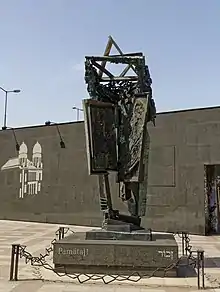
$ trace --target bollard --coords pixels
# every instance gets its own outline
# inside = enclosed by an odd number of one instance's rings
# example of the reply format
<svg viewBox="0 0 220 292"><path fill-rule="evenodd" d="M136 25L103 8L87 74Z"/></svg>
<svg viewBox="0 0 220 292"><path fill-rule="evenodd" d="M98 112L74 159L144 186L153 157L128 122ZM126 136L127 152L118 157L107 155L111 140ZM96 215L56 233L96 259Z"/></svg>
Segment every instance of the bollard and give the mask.
<svg viewBox="0 0 220 292"><path fill-rule="evenodd" d="M188 256L188 254L189 248L188 250L189 246L189 242L188 239L189 241L188 234L189 233L185 233L185 255Z"/></svg>
<svg viewBox="0 0 220 292"><path fill-rule="evenodd" d="M15 246L13 243L11 253L11 259L10 272L10 276L9 280L12 281L13 280L14 268L14 264L15 250Z"/></svg>
<svg viewBox="0 0 220 292"><path fill-rule="evenodd" d="M202 269L202 286L204 290L205 288L205 273L204 269L205 265L204 260L205 260L204 256L204 252L203 250L201 255Z"/></svg>
<svg viewBox="0 0 220 292"><path fill-rule="evenodd" d="M197 250L197 268L198 270L197 275L197 279L198 289L205 289L205 281L204 264L204 251L202 250ZM200 285L200 273L201 271L202 281L202 288Z"/></svg>
<svg viewBox="0 0 220 292"><path fill-rule="evenodd" d="M184 232L182 232L182 238L181 236L182 242L182 256L184 256L185 244L185 239Z"/></svg>
<svg viewBox="0 0 220 292"><path fill-rule="evenodd" d="M182 253L183 257L185 255L187 255L187 233L186 232L182 232Z"/></svg>
<svg viewBox="0 0 220 292"><path fill-rule="evenodd" d="M11 257L10 273L10 277L9 280L12 281L17 281L18 279L18 270L19 258L20 244L12 244Z"/></svg>

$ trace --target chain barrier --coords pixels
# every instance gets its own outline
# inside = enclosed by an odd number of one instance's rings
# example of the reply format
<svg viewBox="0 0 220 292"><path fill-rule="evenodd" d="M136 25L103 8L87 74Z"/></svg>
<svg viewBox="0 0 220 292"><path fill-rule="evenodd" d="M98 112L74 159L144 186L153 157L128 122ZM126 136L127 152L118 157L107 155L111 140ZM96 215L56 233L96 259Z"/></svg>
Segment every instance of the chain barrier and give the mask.
<svg viewBox="0 0 220 292"><path fill-rule="evenodd" d="M220 287L220 278L217 278L210 274L205 273L205 276L207 280L211 283L212 287L212 289L219 289Z"/></svg>
<svg viewBox="0 0 220 292"><path fill-rule="evenodd" d="M189 234L184 232L180 233L174 233L174 236L178 235L182 241L182 256L186 257L188 263L184 264L180 264L181 258L179 258L176 262L172 263L165 268L157 268L151 273L145 274L141 274L138 272L132 272L130 276L120 275L113 275L109 274L101 275L95 274L91 275L85 274L69 274L64 267L64 272L57 272L51 264L47 262L48 257L50 256L53 251L53 245L56 241L64 238L69 232L74 233L70 228L61 227L55 232L56 237L51 241L51 246L47 248L45 254L41 254L38 256L34 256L26 250L26 246L18 244L13 244L12 247L11 259L10 274L10 280L18 281L18 276L19 258L25 258L25 263L38 268L43 267L44 269L53 271L57 276L62 277L67 276L73 280L77 280L81 284L91 280L96 281L101 279L104 284L108 284L114 281L126 281L137 282L144 278L150 278L155 276L159 271L163 271L163 277L166 277L167 272L175 268L182 267L186 267L193 266L193 268L197 268L197 281L198 289L205 289L204 276L205 276L204 269L204 251L202 250L193 251L190 242ZM39 278L43 280L39 270L37 271Z"/></svg>
<svg viewBox="0 0 220 292"><path fill-rule="evenodd" d="M204 264L205 260L204 255L204 250L195 250L191 249L193 248L191 244L190 243L190 238L188 233L184 232L180 233L175 234L178 235L182 240L182 256L186 256L187 257L188 265L194 266L193 267L194 269L197 268L197 285L198 289L205 289L205 275Z"/></svg>

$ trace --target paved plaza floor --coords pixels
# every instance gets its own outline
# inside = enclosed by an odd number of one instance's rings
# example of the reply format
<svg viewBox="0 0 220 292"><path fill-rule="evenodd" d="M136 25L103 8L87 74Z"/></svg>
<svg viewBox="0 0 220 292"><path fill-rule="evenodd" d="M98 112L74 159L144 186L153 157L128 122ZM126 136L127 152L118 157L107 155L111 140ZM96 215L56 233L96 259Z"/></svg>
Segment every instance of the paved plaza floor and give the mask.
<svg viewBox="0 0 220 292"><path fill-rule="evenodd" d="M11 244L16 243L27 246L27 251L33 255L38 256L45 253L45 248L50 246L50 243L55 236L55 232L59 227L59 225L24 222L17 222L0 220L0 292L46 292L50 291L55 292L79 292L77 291L99 292L103 291L108 292L142 292L144 291L149 292L153 291L158 292L174 292L197 291L197 280L196 275L186 278L155 278L143 279L136 283L132 283L128 281L118 282L114 282L107 285L100 281L89 281L83 284L71 279L66 276L62 277L57 276L54 272L41 267L35 267L25 263L24 259L19 259L19 281L9 281L10 256L11 252ZM220 236L202 237L204 236L190 236L193 249L204 249L206 258L205 265L205 281L206 291L216 291L220 292ZM70 226L71 230L76 231L83 231L91 229L86 227ZM52 264L52 253L48 258L48 262ZM178 244L181 246L181 239L177 237Z"/></svg>

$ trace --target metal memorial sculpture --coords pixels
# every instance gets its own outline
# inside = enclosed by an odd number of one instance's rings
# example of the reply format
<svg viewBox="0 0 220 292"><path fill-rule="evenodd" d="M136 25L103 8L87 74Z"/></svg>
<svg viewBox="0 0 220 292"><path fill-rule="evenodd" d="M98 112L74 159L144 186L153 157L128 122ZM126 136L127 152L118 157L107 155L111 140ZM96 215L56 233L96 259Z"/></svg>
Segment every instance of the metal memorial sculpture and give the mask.
<svg viewBox="0 0 220 292"><path fill-rule="evenodd" d="M89 171L91 175L97 175L99 179L100 200L101 208L105 213L102 229L95 229L84 232L77 232L62 239L54 244L54 265L57 272L67 271L72 274L76 273L117 275L112 277L117 280L120 274L124 280L126 275L133 275L142 276L152 274L161 276L160 271L167 271L169 266L169 275L176 275L176 267L172 264L178 260L178 246L172 234L165 236L141 227L141 218L145 215L146 207L148 168L149 138L147 127L148 122L155 122L156 112L154 101L152 97L151 80L148 68L145 63L145 58L142 53L124 54L110 36L104 55L100 57L92 56L85 59L85 78L91 98L84 100L85 125ZM128 211L124 214L114 208L111 194L110 177L111 172L117 173L117 179L119 194L122 200L127 203ZM124 64L125 68L120 74L114 74L105 66L110 63L119 68ZM118 51L118 55L109 55L113 44ZM129 71L133 71L132 75L128 75Z"/></svg>
<svg viewBox="0 0 220 292"><path fill-rule="evenodd" d="M109 40L103 56L89 56L85 57L85 80L90 98L83 101L84 105L85 121L85 127L87 143L88 163L90 175L99 175L100 200L101 208L104 212L104 226L123 224L127 224L133 229L140 229L141 219L145 214L146 210L146 204L148 172L149 137L147 127L147 123L151 121L155 124L156 112L155 104L152 96L151 79L148 67L145 62L145 58L143 53L134 53L124 54L111 36ZM122 214L113 208L109 179L109 172L117 172L117 182L119 185L119 194L122 200L127 203L129 215ZM118 67L124 65L125 67L120 74L114 75L111 71L106 68L106 64L117 64ZM113 45L118 51L118 55L109 55ZM128 75L131 70L132 74Z"/></svg>

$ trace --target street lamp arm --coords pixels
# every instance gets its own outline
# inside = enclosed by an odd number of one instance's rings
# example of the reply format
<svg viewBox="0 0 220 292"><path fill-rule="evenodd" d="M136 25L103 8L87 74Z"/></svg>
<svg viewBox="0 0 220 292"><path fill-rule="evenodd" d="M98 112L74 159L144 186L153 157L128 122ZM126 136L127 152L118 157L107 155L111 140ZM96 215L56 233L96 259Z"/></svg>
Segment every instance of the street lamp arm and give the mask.
<svg viewBox="0 0 220 292"><path fill-rule="evenodd" d="M79 108L75 106L71 108L74 110L76 110L77 114L77 122L79 119L79 112L83 112L83 109Z"/></svg>
<svg viewBox="0 0 220 292"><path fill-rule="evenodd" d="M5 88L0 87L0 89L6 93L8 91L4 89Z"/></svg>
<svg viewBox="0 0 220 292"><path fill-rule="evenodd" d="M8 93L20 93L21 90L19 89L10 90L6 90L2 87L0 87L0 91L1 89L5 94L5 98L4 113L4 122L3 127L6 128L7 126L7 107L8 97Z"/></svg>
<svg viewBox="0 0 220 292"><path fill-rule="evenodd" d="M72 107L72 109L78 110L83 112L83 109L76 107Z"/></svg>
<svg viewBox="0 0 220 292"><path fill-rule="evenodd" d="M22 91L20 89L8 90L6 90L2 87L0 87L0 90L4 91L6 93L19 93Z"/></svg>

